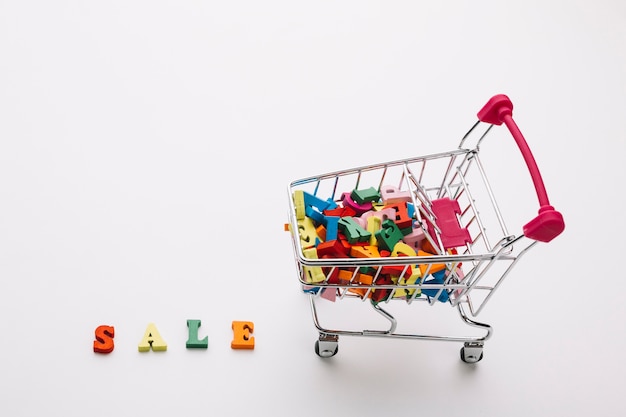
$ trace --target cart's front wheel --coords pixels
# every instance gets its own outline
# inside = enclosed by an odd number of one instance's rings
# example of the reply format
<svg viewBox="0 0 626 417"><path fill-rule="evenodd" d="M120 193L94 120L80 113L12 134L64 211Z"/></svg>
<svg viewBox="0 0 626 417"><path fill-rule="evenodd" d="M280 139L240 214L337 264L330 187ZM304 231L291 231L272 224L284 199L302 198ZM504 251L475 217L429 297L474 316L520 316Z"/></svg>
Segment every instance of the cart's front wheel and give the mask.
<svg viewBox="0 0 626 417"><path fill-rule="evenodd" d="M483 359L483 346L480 344L467 343L460 349L460 356L462 361L466 363L476 363Z"/></svg>
<svg viewBox="0 0 626 417"><path fill-rule="evenodd" d="M332 335L320 334L319 340L315 341L315 353L319 356L323 358L329 358L336 355L338 351L338 336Z"/></svg>

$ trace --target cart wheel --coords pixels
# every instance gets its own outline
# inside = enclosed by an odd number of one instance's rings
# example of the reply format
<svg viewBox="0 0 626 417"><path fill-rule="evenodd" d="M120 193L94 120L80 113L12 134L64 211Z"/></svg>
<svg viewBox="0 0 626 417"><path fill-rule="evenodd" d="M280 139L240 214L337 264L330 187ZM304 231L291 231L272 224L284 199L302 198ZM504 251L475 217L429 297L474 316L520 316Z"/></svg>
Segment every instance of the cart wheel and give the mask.
<svg viewBox="0 0 626 417"><path fill-rule="evenodd" d="M483 359L483 355L482 346L465 346L460 349L460 356L462 361L466 363L477 363Z"/></svg>
<svg viewBox="0 0 626 417"><path fill-rule="evenodd" d="M338 351L338 337L330 335L320 335L320 339L315 342L315 353L322 358L329 358L336 355Z"/></svg>

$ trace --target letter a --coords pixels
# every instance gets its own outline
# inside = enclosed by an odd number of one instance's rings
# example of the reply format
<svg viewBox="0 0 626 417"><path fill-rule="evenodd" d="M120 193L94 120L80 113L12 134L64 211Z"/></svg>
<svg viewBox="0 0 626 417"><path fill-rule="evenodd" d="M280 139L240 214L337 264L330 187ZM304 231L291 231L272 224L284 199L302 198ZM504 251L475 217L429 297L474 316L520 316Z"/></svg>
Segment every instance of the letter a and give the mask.
<svg viewBox="0 0 626 417"><path fill-rule="evenodd" d="M146 352L151 349L154 351L167 351L167 345L160 335L156 327L152 322L148 326L142 339L138 346L139 352Z"/></svg>

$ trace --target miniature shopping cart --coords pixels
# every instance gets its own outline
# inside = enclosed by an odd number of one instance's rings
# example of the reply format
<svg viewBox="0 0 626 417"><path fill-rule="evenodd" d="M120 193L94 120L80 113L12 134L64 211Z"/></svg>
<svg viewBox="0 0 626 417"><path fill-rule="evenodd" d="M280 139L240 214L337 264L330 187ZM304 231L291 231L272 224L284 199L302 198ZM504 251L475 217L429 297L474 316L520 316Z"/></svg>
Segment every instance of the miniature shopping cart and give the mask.
<svg viewBox="0 0 626 417"><path fill-rule="evenodd" d="M462 139L458 147L451 151L338 171L297 180L289 183L289 222L285 227L291 234L300 286L309 297L314 324L319 333L314 350L321 357L332 357L338 352L339 335L452 341L462 343L461 360L472 364L482 359L484 343L491 335L492 327L474 319L524 254L539 242L549 242L561 233L565 227L562 215L551 206L534 158L512 116L513 105L506 95L495 95L478 113L478 120ZM479 145L493 127L503 124L507 127L515 140L529 169L540 206L538 215L522 227L521 234L509 233L479 156ZM398 320L383 305L400 302L408 304L436 305L447 304L457 309L462 319L477 335L450 336L446 335L402 333L397 331ZM339 329L322 326L318 311L320 302L338 302L344 300L357 300L370 305L388 321L390 327L379 330Z"/></svg>

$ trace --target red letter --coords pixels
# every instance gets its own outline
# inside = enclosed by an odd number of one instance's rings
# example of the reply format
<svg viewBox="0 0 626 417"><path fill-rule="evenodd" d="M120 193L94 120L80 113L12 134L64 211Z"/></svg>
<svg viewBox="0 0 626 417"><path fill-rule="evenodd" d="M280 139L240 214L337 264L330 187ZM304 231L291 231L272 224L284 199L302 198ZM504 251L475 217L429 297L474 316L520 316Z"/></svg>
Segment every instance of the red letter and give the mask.
<svg viewBox="0 0 626 417"><path fill-rule="evenodd" d="M93 348L94 352L99 353L103 353L108 354L114 350L114 343L113 339L114 335L114 326L101 325L96 328L95 333L95 339L93 343Z"/></svg>

